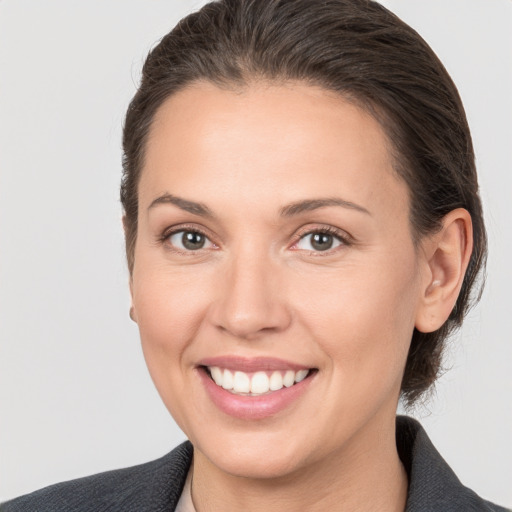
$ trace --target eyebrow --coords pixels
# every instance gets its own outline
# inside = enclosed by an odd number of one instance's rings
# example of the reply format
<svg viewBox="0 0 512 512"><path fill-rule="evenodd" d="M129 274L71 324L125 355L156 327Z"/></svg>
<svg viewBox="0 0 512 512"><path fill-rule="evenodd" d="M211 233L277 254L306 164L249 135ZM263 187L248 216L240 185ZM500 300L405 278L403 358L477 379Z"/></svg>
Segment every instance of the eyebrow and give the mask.
<svg viewBox="0 0 512 512"><path fill-rule="evenodd" d="M297 215L304 212L332 206L339 206L345 208L352 209L366 214L371 216L371 213L365 208L355 203L341 199L342 198L329 197L331 198L322 198L306 200L295 202L281 208L280 213L281 216L286 217Z"/></svg>
<svg viewBox="0 0 512 512"><path fill-rule="evenodd" d="M172 204L183 210L188 212L192 214L204 217L213 218L214 216L213 212L205 205L202 203L192 201L169 194L165 194L152 201L147 210L149 210L160 204Z"/></svg>
<svg viewBox="0 0 512 512"><path fill-rule="evenodd" d="M280 216L287 217L298 215L304 212L332 206L338 206L358 211L366 214L371 215L367 209L355 203L338 198L321 198L298 201L285 206L280 209ZM178 197L171 194L165 194L153 200L148 209L149 210L160 204L172 204L183 210L195 215L211 218L216 217L213 213L205 204Z"/></svg>

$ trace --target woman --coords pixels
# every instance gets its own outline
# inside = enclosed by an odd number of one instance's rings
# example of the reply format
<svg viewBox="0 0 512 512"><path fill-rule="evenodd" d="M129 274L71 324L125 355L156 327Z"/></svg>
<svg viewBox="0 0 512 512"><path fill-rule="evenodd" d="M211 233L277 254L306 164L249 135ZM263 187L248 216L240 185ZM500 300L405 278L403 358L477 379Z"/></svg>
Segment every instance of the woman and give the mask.
<svg viewBox="0 0 512 512"><path fill-rule="evenodd" d="M182 21L151 53L144 67L142 84L128 110L124 132L124 173L121 191L132 302L131 317L139 326L147 366L165 404L190 441L157 462L56 486L6 504L1 510L273 510L500 510L461 485L415 421L394 417L400 394L410 405L431 387L439 370L443 343L450 332L461 324L487 250L469 129L456 89L437 58L417 34L376 3L363 1L227 1L210 4Z"/></svg>

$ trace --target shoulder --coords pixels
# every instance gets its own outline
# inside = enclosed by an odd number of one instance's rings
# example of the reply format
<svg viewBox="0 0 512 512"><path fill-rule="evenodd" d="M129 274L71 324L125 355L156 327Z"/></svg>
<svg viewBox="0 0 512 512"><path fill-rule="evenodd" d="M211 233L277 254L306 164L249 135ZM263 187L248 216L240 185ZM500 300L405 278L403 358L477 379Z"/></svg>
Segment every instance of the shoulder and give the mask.
<svg viewBox="0 0 512 512"><path fill-rule="evenodd" d="M397 420L397 447L402 461L409 475L409 489L406 512L511 512L509 510L484 500L473 491L463 485L452 470L433 445L424 429L415 419L399 416Z"/></svg>
<svg viewBox="0 0 512 512"><path fill-rule="evenodd" d="M183 487L192 458L193 449L189 442L185 442L160 459L136 466L102 473L50 486L0 505L0 512L98 512L116 510L123 510L123 512L150 512L160 510L172 510L178 501Z"/></svg>

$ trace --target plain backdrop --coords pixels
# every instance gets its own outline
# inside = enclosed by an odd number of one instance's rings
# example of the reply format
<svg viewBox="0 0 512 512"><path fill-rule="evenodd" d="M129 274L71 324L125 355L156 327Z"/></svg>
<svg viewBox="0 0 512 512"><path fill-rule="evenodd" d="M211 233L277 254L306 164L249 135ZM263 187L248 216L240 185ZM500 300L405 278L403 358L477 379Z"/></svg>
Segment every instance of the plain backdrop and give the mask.
<svg viewBox="0 0 512 512"><path fill-rule="evenodd" d="M169 0L0 0L0 501L55 482L150 460L166 453L185 437L172 421L154 389L143 360L136 326L128 318L129 301L118 196L121 128L125 109L137 85L143 60L152 46L184 15L200 6L203 1ZM512 345L511 340L512 226L512 0L388 0L385 4L419 31L438 53L460 89L473 132L490 243L487 287L481 303L470 315L462 332L451 340L446 362L450 369L439 382L434 399L412 413L421 420L435 444L463 482L488 499L512 505Z"/></svg>

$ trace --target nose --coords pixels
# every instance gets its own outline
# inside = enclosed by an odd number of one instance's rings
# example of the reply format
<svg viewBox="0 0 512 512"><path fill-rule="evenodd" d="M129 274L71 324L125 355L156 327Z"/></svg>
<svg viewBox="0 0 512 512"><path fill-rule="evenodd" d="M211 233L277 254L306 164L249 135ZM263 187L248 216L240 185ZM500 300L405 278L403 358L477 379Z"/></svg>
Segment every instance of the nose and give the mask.
<svg viewBox="0 0 512 512"><path fill-rule="evenodd" d="M264 335L283 331L290 325L291 315L285 299L285 294L279 269L263 256L253 255L240 256L226 264L226 270L219 273L218 280L217 300L211 305L210 318L217 328L239 339L256 339Z"/></svg>

